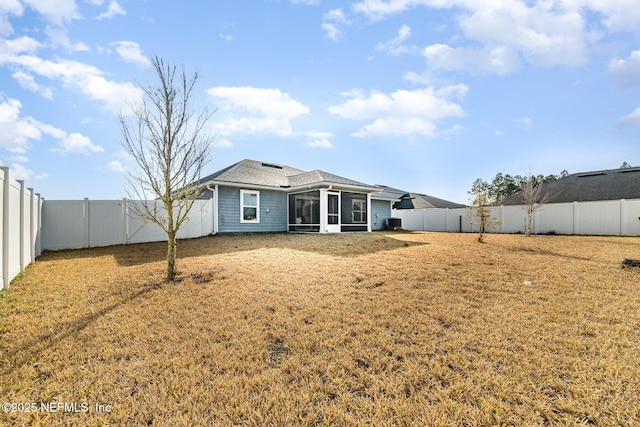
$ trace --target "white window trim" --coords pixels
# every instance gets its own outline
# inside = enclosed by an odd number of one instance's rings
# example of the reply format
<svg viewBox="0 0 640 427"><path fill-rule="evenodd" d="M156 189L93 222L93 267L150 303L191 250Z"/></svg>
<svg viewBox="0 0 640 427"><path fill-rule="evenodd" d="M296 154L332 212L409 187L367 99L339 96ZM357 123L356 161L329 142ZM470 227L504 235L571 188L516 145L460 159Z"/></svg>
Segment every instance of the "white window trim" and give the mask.
<svg viewBox="0 0 640 427"><path fill-rule="evenodd" d="M254 190L248 190L240 189L240 223L260 223L260 191ZM244 207L256 208L256 219L252 220L244 220ZM251 194L256 195L256 201L257 206L244 206L244 194Z"/></svg>
<svg viewBox="0 0 640 427"><path fill-rule="evenodd" d="M358 204L360 208L360 209L356 210L361 214L361 221L355 221L355 215L356 211L355 208L352 212L352 223L355 224L366 224L368 223L367 218L368 213L367 208L367 204L366 200L353 200L352 203L354 204Z"/></svg>

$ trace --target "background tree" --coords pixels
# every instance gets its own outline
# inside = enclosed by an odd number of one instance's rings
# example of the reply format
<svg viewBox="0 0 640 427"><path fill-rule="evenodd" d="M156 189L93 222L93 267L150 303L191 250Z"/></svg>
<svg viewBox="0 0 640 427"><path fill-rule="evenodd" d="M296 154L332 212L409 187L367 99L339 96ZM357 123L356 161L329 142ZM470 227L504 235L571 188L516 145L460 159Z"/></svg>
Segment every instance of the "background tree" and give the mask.
<svg viewBox="0 0 640 427"><path fill-rule="evenodd" d="M144 99L142 106L133 107L133 119L120 115L124 150L137 162L138 169L127 175L130 199L146 200L150 197L156 200L133 204L133 211L146 221L157 223L168 236L166 280L171 282L176 276L177 232L187 219L199 190L194 184L200 177L203 166L209 161L214 137L206 126L212 114L205 109L196 115L192 107L193 90L198 79L198 73L187 75L183 67L178 73L177 66L167 64L157 56L151 60L158 78L157 84L143 87Z"/></svg>
<svg viewBox="0 0 640 427"><path fill-rule="evenodd" d="M505 198L522 191L522 187L528 180L529 176L515 175L497 173L491 182L487 182L481 179L477 179L472 186L472 191L480 185L484 186L486 190L485 194L490 205L498 206L501 205ZM535 182L539 184L551 182L565 177L570 174L564 169L560 174L540 175L535 176Z"/></svg>
<svg viewBox="0 0 640 427"><path fill-rule="evenodd" d="M620 169L623 169L632 168L632 167L628 162L624 161L620 167Z"/></svg>
<svg viewBox="0 0 640 427"><path fill-rule="evenodd" d="M534 212L544 205L547 201L549 197L549 193L543 192L542 184L545 182L538 177L532 176L530 172L521 185L520 195L521 194L523 202L523 208L527 214L525 228L525 234L528 238L531 235L532 229L533 216Z"/></svg>

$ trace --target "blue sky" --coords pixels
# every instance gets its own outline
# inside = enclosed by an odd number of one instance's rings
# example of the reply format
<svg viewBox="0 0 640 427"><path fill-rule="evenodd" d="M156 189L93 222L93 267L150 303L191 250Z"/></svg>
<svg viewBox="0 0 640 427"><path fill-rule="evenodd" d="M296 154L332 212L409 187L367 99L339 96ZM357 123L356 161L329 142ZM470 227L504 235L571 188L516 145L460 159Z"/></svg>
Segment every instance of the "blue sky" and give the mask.
<svg viewBox="0 0 640 427"><path fill-rule="evenodd" d="M492 179L496 173L545 174L617 168L624 162L640 166L640 10L636 0L367 0L345 1L305 0L223 1L109 0L0 0L0 163L9 166L13 174L48 199L112 199L126 196L121 172L135 166L122 151L118 115L141 100L141 85L156 81L149 59L155 55L200 74L195 100L197 107L217 110L211 121L217 140L206 175L245 158L280 163L306 170L319 169L368 183L383 184L464 203L475 178Z"/></svg>

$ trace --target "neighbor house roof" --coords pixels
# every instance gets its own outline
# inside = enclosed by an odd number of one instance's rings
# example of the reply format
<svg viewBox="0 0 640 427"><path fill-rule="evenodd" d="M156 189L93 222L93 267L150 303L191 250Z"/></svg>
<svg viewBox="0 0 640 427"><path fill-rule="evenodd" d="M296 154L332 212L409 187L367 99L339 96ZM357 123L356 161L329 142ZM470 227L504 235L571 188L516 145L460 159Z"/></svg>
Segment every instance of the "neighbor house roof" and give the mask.
<svg viewBox="0 0 640 427"><path fill-rule="evenodd" d="M577 173L542 185L542 194L548 194L546 203L556 203L607 200L634 199L640 199L640 168L627 168ZM520 193L508 197L503 201L503 205L516 205L524 203Z"/></svg>
<svg viewBox="0 0 640 427"><path fill-rule="evenodd" d="M243 160L199 180L197 184L202 185L210 183L225 183L239 185L241 184L282 189L290 189L298 187L307 187L317 185L334 185L346 187L356 187L371 191L376 188L367 184L318 170L307 172L298 169L283 165L252 160Z"/></svg>
<svg viewBox="0 0 640 427"><path fill-rule="evenodd" d="M386 186L382 185L375 185L380 190L372 194L372 197L377 199L394 201L399 200L406 191Z"/></svg>
<svg viewBox="0 0 640 427"><path fill-rule="evenodd" d="M448 208L452 209L465 207L465 205L460 204L442 199L427 195L416 193L405 193L400 197L400 201L394 203L393 207L396 209L418 209L441 208Z"/></svg>

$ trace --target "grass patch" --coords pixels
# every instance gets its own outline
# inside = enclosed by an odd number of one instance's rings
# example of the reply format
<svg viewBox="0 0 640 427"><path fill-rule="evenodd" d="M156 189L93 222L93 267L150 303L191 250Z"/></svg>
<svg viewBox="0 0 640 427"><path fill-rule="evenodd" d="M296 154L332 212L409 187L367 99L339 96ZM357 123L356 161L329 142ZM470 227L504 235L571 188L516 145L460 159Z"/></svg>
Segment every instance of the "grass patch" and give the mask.
<svg viewBox="0 0 640 427"><path fill-rule="evenodd" d="M640 259L640 239L615 237L487 235L485 246L477 243L473 234L417 233L366 233L334 235L264 235L218 236L179 242L179 280L172 284L163 283L165 244L159 243L46 253L12 284L11 293L0 293L0 394L5 402L85 402L90 410L20 413L0 412L0 424L51 425L491 425L637 425L640 420L640 288L636 269L619 268L624 258Z"/></svg>

